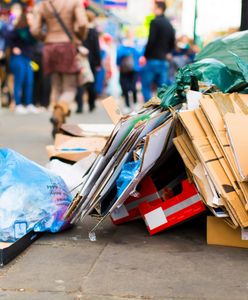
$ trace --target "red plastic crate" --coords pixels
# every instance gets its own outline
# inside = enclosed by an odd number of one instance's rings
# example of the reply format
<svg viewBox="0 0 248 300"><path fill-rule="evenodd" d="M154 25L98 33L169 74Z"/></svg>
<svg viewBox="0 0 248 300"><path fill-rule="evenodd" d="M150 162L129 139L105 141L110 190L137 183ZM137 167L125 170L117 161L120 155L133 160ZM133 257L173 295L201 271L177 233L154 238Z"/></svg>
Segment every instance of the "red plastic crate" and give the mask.
<svg viewBox="0 0 248 300"><path fill-rule="evenodd" d="M142 216L147 226L150 235L153 235L177 224L193 217L205 211L206 208L194 184L189 182L187 179L182 182L182 192L178 195L163 202L160 198L150 204L146 201L142 202L139 206L140 213Z"/></svg>

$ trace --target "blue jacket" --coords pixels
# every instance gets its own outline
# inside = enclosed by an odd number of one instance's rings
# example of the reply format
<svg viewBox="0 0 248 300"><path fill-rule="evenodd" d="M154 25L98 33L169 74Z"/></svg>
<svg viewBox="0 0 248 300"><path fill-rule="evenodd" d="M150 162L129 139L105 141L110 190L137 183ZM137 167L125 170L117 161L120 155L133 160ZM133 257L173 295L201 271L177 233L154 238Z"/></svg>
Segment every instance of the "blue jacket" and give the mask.
<svg viewBox="0 0 248 300"><path fill-rule="evenodd" d="M117 50L117 65L120 66L121 64L122 59L125 57L132 55L134 60L134 71L139 72L140 70L139 59L141 55L140 54L134 47L124 46L125 45L120 45Z"/></svg>

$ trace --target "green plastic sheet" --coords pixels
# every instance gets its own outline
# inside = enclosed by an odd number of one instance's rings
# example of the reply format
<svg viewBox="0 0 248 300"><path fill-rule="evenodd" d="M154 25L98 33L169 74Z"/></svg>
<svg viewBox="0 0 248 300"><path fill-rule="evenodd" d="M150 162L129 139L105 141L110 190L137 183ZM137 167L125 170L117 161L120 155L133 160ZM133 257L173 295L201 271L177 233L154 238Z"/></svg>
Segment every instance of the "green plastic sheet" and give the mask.
<svg viewBox="0 0 248 300"><path fill-rule="evenodd" d="M226 65L230 69L236 71L240 71L233 56L233 52L246 63L248 64L248 31L241 31L243 32L238 32L216 40L210 43L205 47L203 49L196 57L196 62L206 58L213 58L218 60Z"/></svg>
<svg viewBox="0 0 248 300"><path fill-rule="evenodd" d="M158 97L162 100L161 107L167 108L185 102L186 98L185 91L190 88L194 90L198 90L197 83L199 81L206 83L208 85L215 85L220 91L225 93L236 92L246 93L248 90L248 31L233 34L224 38L216 40L208 45L198 54L194 63L187 65L179 70L176 76L176 81L172 86L168 87L165 86L158 90Z"/></svg>

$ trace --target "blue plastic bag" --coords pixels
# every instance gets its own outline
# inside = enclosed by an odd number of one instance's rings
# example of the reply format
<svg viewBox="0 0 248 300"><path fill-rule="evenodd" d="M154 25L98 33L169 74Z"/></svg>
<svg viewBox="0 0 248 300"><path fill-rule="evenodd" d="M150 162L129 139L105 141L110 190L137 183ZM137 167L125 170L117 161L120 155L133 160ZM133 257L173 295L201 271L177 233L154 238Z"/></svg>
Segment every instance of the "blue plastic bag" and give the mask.
<svg viewBox="0 0 248 300"><path fill-rule="evenodd" d="M6 149L0 149L0 240L5 241L12 242L20 238L28 232L32 230L39 232L48 231L53 232L57 232L63 229L68 225L63 219L64 214L71 202L72 198L63 180L59 176L55 175L49 171L12 150Z"/></svg>
<svg viewBox="0 0 248 300"><path fill-rule="evenodd" d="M129 185L136 175L138 170L139 170L141 165L141 161L139 160L135 161L134 161L126 163L123 166L120 174L117 180L116 179L117 191L117 197L119 198L128 185Z"/></svg>

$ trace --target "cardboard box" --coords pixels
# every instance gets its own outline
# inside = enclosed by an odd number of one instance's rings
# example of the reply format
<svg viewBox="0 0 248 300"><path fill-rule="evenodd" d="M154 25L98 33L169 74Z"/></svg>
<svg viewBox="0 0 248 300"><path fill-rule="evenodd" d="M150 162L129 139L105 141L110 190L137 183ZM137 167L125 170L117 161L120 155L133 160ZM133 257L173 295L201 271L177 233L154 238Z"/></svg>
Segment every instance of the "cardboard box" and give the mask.
<svg viewBox="0 0 248 300"><path fill-rule="evenodd" d="M20 239L14 243L0 243L0 267L2 267L7 264L22 252L28 247L35 241L43 235L43 233L39 233L32 231L31 231Z"/></svg>
<svg viewBox="0 0 248 300"><path fill-rule="evenodd" d="M228 246L233 247L248 248L248 237L247 233L243 229L239 228L235 229L231 228L226 222L221 219L212 216L208 216L207 221L207 243L210 245L215 245ZM242 230L243 230L243 234L242 235Z"/></svg>
<svg viewBox="0 0 248 300"><path fill-rule="evenodd" d="M50 159L56 158L62 160L71 162L75 162L85 158L94 153L99 154L104 147L106 143L106 139L102 137L74 137L66 135L60 134L56 134L54 146L52 145L46 147L47 152Z"/></svg>
<svg viewBox="0 0 248 300"><path fill-rule="evenodd" d="M201 197L198 192L194 184L189 182L187 179L182 182L182 193L174 197L163 202L160 198L152 203L144 202L139 205L139 209L142 216L147 226L150 235L153 235L164 230L193 217L205 211L206 208L202 201Z"/></svg>

